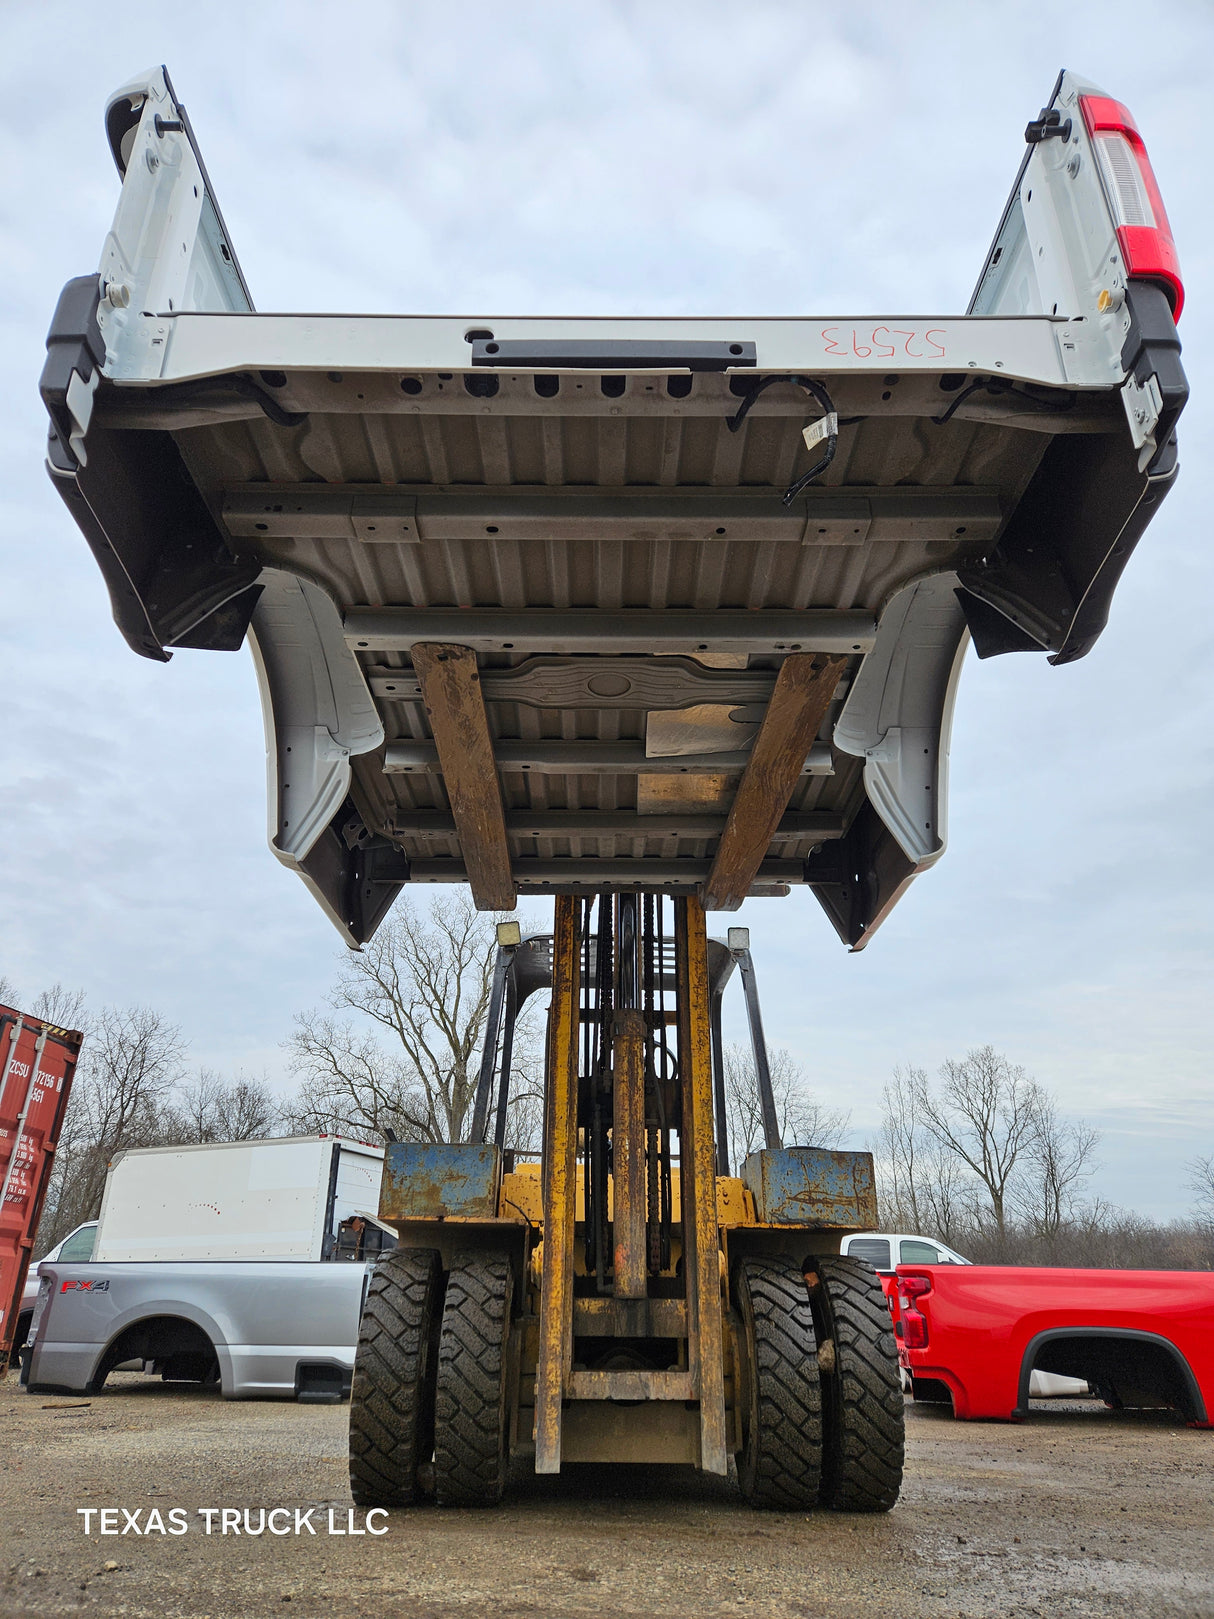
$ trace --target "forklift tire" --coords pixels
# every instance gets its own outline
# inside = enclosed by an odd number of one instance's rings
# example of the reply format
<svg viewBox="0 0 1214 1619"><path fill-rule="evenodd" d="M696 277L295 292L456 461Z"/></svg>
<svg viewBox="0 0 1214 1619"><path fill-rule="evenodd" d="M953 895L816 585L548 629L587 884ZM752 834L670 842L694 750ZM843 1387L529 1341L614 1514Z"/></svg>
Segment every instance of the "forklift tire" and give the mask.
<svg viewBox="0 0 1214 1619"><path fill-rule="evenodd" d="M412 1505L420 1496L419 1469L428 1462L433 1451L435 1351L442 1296L441 1262L437 1251L396 1249L377 1261L372 1274L361 1319L351 1390L349 1461L351 1494L360 1507L400 1507Z"/></svg>
<svg viewBox="0 0 1214 1619"><path fill-rule="evenodd" d="M809 1509L818 1502L822 1453L821 1401L813 1318L800 1265L782 1256L741 1260L734 1274L734 1296L743 1329L742 1416L742 1448L735 1457L741 1494L751 1506L781 1510Z"/></svg>
<svg viewBox="0 0 1214 1619"><path fill-rule="evenodd" d="M821 1505L837 1511L878 1512L891 1510L901 1489L904 1454L904 1403L889 1310L877 1274L866 1264L844 1256L815 1261L816 1286L813 1273L807 1277L819 1347L824 1429Z"/></svg>
<svg viewBox="0 0 1214 1619"><path fill-rule="evenodd" d="M488 1506L498 1504L504 1492L508 1458L508 1348L514 1279L511 1261L504 1255L463 1253L455 1256L448 1279L439 1341L435 1425L435 1481L437 1502L443 1506Z"/></svg>

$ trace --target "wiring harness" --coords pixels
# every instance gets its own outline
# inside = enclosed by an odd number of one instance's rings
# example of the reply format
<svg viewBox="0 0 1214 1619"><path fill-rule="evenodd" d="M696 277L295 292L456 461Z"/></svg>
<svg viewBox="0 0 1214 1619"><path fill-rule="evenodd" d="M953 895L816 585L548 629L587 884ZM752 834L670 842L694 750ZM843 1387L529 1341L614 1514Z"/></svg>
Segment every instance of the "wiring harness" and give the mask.
<svg viewBox="0 0 1214 1619"><path fill-rule="evenodd" d="M769 387L777 383L791 383L804 389L821 408L823 416L804 431L807 447L812 449L816 443L824 442L824 449L818 461L787 488L781 502L787 507L816 478L831 464L837 450L839 421L832 399L824 386L810 377L800 374L789 373L768 375L756 382L745 396L736 412L727 422L730 431L736 433L759 396Z"/></svg>

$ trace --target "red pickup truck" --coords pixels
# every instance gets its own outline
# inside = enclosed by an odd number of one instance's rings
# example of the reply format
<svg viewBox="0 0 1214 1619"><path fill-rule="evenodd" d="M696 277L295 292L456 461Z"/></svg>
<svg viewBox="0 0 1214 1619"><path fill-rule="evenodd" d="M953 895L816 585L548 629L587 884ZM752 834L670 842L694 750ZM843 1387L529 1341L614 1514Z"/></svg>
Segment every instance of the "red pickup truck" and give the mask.
<svg viewBox="0 0 1214 1619"><path fill-rule="evenodd" d="M1143 1271L955 1265L898 1267L895 1329L901 1366L911 1375L917 1396L949 1393L956 1418L1022 1420L1028 1412L1032 1371L1051 1372L1086 1381L1093 1392L1114 1407L1169 1407L1179 1412L1191 1426L1214 1427L1214 1276L1207 1272Z"/></svg>

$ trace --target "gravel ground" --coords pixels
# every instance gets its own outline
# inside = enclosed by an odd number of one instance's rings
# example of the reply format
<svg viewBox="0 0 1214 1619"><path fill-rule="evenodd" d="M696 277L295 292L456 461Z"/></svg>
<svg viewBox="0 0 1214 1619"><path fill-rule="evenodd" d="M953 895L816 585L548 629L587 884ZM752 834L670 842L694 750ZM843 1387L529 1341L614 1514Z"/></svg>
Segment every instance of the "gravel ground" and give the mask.
<svg viewBox="0 0 1214 1619"><path fill-rule="evenodd" d="M224 1401L211 1391L178 1391L127 1373L88 1403L22 1393L11 1375L0 1387L0 1614L9 1619L66 1614L232 1619L254 1617L555 1615L562 1619L755 1614L767 1619L822 1619L858 1615L1058 1615L1214 1615L1214 1431L1192 1431L1163 1414L1131 1417L1090 1404L1040 1406L1024 1426L955 1423L946 1408L908 1407L908 1467L903 1499L888 1516L760 1514L743 1507L732 1484L679 1470L575 1468L541 1481L519 1470L506 1505L494 1512L394 1512L382 1537L328 1534L328 1523L349 1529L345 1461L347 1407ZM260 1509L311 1510L318 1535L246 1536L207 1534L199 1508ZM184 1511L185 1535L100 1535L97 1515L86 1535L81 1506L140 1514Z"/></svg>

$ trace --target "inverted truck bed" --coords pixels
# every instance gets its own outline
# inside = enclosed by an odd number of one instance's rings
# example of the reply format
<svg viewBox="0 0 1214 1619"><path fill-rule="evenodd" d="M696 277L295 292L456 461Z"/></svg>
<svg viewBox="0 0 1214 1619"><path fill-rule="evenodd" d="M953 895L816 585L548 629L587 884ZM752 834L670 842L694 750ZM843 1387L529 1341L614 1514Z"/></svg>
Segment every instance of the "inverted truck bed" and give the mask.
<svg viewBox="0 0 1214 1619"><path fill-rule="evenodd" d="M511 908L518 894L620 890L697 891L711 909L808 883L846 944L860 949L914 876L944 851L948 727L962 653L1044 652L1057 664L1083 656L1101 632L1120 571L1177 473L1175 423L1187 394L1174 323L1183 296L1166 219L1141 141L1125 108L1066 72L1028 133L1027 152L966 317L652 320L256 314L183 109L161 69L128 84L110 101L105 126L124 184L98 273L68 282L52 325L42 393L51 416L50 471L104 571L119 628L137 653L165 660L175 646L236 650L248 634L261 682L269 747L271 841L352 944L369 938L405 882L469 882L482 908Z"/></svg>

